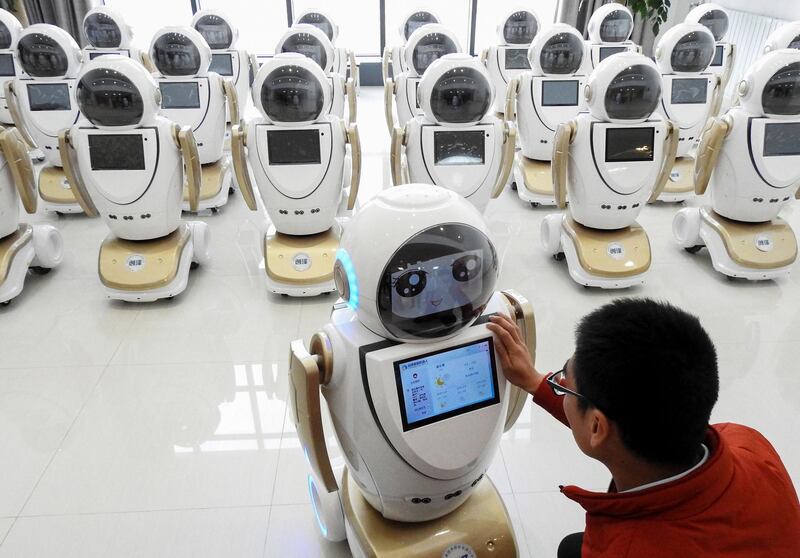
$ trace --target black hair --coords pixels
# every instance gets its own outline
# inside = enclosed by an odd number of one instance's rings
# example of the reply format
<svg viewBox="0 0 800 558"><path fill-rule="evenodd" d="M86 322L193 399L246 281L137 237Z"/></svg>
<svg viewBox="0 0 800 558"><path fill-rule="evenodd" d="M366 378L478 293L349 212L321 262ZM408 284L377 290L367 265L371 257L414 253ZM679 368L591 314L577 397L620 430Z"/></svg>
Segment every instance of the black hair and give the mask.
<svg viewBox="0 0 800 558"><path fill-rule="evenodd" d="M617 425L624 445L642 458L661 465L692 465L705 435L713 406L717 401L719 386L716 350L709 336L696 317L666 302L640 298L625 298L616 300L590 313L581 320L576 331L576 348L572 361L577 390L586 398L577 400L583 409L593 405Z"/></svg>

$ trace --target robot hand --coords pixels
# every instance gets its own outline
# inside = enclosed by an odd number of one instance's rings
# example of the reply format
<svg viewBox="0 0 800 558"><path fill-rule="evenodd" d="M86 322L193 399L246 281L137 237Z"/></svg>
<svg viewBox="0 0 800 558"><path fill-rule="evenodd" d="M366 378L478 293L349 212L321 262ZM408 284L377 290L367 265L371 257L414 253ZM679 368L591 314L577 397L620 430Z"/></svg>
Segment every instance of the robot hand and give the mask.
<svg viewBox="0 0 800 558"><path fill-rule="evenodd" d="M91 198L79 173L79 168L74 159L74 152L70 140L70 132L68 128L59 134L59 149L61 156L64 171L72 191L78 203L86 214L91 217L98 216L99 213Z"/></svg>
<svg viewBox="0 0 800 558"><path fill-rule="evenodd" d="M231 135L231 152L236 180L246 204L249 209L253 211L257 211L257 205L254 188L248 171L246 155L245 156L246 136L245 132L246 126L245 122L241 122L232 126Z"/></svg>
<svg viewBox="0 0 800 558"><path fill-rule="evenodd" d="M406 143L406 128L393 127L390 157L391 172L393 185L397 186L405 183L402 170L402 148Z"/></svg>
<svg viewBox="0 0 800 558"><path fill-rule="evenodd" d="M653 191L647 203L652 203L658 199L662 192L668 180L675 162L678 147L679 137L679 128L673 124L670 120L667 120L667 133L665 140L664 158L660 172Z"/></svg>
<svg viewBox="0 0 800 558"><path fill-rule="evenodd" d="M730 122L726 116L719 118L713 118L702 134L695 161L694 169L695 193L698 195L704 195L720 154L723 141L730 131Z"/></svg>
<svg viewBox="0 0 800 558"><path fill-rule="evenodd" d="M566 206L567 186L567 166L569 155L569 147L574 138L577 124L573 121L561 124L557 129L554 144L552 160L552 179L555 199L558 208L563 210Z"/></svg>
<svg viewBox="0 0 800 558"><path fill-rule="evenodd" d="M0 147L10 169L16 187L25 210L30 214L36 213L38 201L34 171L28 150L19 131L13 127L3 131L0 135Z"/></svg>

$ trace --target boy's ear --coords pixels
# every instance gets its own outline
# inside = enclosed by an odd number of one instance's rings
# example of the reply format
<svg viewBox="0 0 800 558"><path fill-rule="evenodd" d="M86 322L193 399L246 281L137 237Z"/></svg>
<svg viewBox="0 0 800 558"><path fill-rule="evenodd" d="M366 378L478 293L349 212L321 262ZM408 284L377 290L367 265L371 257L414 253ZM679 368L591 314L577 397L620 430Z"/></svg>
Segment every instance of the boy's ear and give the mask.
<svg viewBox="0 0 800 558"><path fill-rule="evenodd" d="M591 448L596 449L607 443L611 435L612 426L606 415L601 411L595 408L591 408L588 412L590 413L589 421L590 429L589 443Z"/></svg>

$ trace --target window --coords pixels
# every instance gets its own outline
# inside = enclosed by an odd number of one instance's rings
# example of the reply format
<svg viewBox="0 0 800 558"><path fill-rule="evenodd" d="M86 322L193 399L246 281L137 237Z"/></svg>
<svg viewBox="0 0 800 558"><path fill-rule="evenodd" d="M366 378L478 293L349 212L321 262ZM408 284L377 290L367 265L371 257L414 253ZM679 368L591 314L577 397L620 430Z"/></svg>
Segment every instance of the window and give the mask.
<svg viewBox="0 0 800 558"><path fill-rule="evenodd" d="M294 0L293 9L295 21L304 12L310 10L319 10L332 19L339 27L339 35L335 45L352 51L357 55L365 55L376 56L380 55L380 4L378 0L352 0L336 2L321 2L317 0Z"/></svg>
<svg viewBox="0 0 800 558"><path fill-rule="evenodd" d="M275 46L286 31L288 24L286 4L285 0L198 0L199 9L218 9L228 16L238 28L239 36L237 47L245 50L252 54L265 55L273 55ZM190 4L190 0L180 0L186 4Z"/></svg>
<svg viewBox="0 0 800 558"><path fill-rule="evenodd" d="M469 32L471 12L471 0L427 0L419 4L411 3L401 0L386 0L386 42L387 46L402 44L405 39L398 33L404 18L416 8L423 7L435 13L440 19L441 23L453 31L456 35L463 51L468 53L469 45Z"/></svg>
<svg viewBox="0 0 800 558"><path fill-rule="evenodd" d="M190 26L193 14L191 8L191 2L187 0L106 0L105 5L118 11L133 30L133 44L145 52L149 51L150 42L157 31L165 26L178 25Z"/></svg>

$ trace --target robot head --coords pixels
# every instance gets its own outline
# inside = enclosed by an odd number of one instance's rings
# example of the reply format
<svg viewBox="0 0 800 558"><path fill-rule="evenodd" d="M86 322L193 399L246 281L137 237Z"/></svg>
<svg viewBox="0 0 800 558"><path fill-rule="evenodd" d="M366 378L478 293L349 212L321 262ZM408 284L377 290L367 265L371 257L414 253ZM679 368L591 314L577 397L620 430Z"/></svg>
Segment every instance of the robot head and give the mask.
<svg viewBox="0 0 800 558"><path fill-rule="evenodd" d="M59 79L75 77L79 71L82 61L82 56L80 48L73 38L64 30L56 26L48 24L35 24L23 30L20 34L15 53L19 64L26 73L33 77L46 79L51 78Z"/></svg>
<svg viewBox="0 0 800 558"><path fill-rule="evenodd" d="M421 80L418 91L419 104L427 119L442 124L461 126L468 126L481 121L491 109L494 97L494 91L487 70L475 57L458 53L446 55L431 64Z"/></svg>
<svg viewBox="0 0 800 558"><path fill-rule="evenodd" d="M300 53L280 53L260 67L253 84L252 94L257 108L268 122L291 126L304 126L316 121L329 112L332 97L331 84L320 67L312 60Z"/></svg>
<svg viewBox="0 0 800 558"><path fill-rule="evenodd" d="M580 70L585 50L585 44L582 37L575 28L567 24L557 23L547 28L536 36L528 51L528 58L534 75L554 76L574 74Z"/></svg>
<svg viewBox="0 0 800 558"><path fill-rule="evenodd" d="M159 72L164 76L175 77L194 77L207 75L211 59L211 49L200 33L193 28L180 26L162 28L154 36L150 46L150 56Z"/></svg>
<svg viewBox="0 0 800 558"><path fill-rule="evenodd" d="M302 54L308 57L318 64L326 74L332 70L334 54L333 45L325 33L315 26L307 24L298 24L291 27L282 38L275 49L275 53L290 52Z"/></svg>
<svg viewBox="0 0 800 558"><path fill-rule="evenodd" d="M334 271L334 277L340 296L355 311L363 325L377 334L401 341L421 342L451 336L472 323L480 315L493 294L498 274L498 257L482 216L472 205L453 191L429 185L411 184L384 190L364 206L348 225L343 235Z"/></svg>
<svg viewBox="0 0 800 558"><path fill-rule="evenodd" d="M440 18L434 13L426 9L417 9L406 16L403 21L399 29L400 35L404 37L405 41L408 41L411 35L420 27L427 24L436 24L440 23Z"/></svg>
<svg viewBox="0 0 800 558"><path fill-rule="evenodd" d="M681 23L664 33L657 45L655 51L655 59L662 74L693 74L705 71L713 59L716 48L714 37L708 29L702 25L698 24Z"/></svg>
<svg viewBox="0 0 800 558"><path fill-rule="evenodd" d="M588 34L590 42L595 44L606 43L621 43L629 40L633 30L633 17L629 9L623 5L614 2L604 5L597 9L591 16L588 26Z"/></svg>
<svg viewBox="0 0 800 558"><path fill-rule="evenodd" d="M192 20L191 26L201 34L212 50L224 50L234 48L239 36L238 28L232 23L229 17L219 10L207 9L197 11Z"/></svg>
<svg viewBox="0 0 800 558"><path fill-rule="evenodd" d="M131 28L127 25L120 14L112 9L105 7L98 7L90 10L83 19L83 34L91 46L101 49L125 48L129 45L133 35Z"/></svg>
<svg viewBox="0 0 800 558"><path fill-rule="evenodd" d="M15 48L19 36L22 30L22 26L15 16L6 10L0 9L0 50L10 50Z"/></svg>
<svg viewBox="0 0 800 558"><path fill-rule="evenodd" d="M715 42L720 42L724 39L729 27L729 22L728 15L722 7L713 3L704 3L693 8L687 15L685 21L688 23L698 23L708 28L714 36Z"/></svg>
<svg viewBox="0 0 800 558"><path fill-rule="evenodd" d="M312 25L324 32L333 45L335 43L339 34L339 28L337 24L335 24L331 18L321 11L314 10L304 12L295 20L295 24L307 24Z"/></svg>
<svg viewBox="0 0 800 558"><path fill-rule="evenodd" d="M795 118L800 114L800 50L794 49L783 49L774 51L764 55L755 61L749 68L738 87L738 93L742 108L754 116L782 117Z"/></svg>
<svg viewBox="0 0 800 558"><path fill-rule="evenodd" d="M764 53L786 48L800 49L800 21L794 21L783 24L770 34L766 42L764 49Z"/></svg>
<svg viewBox="0 0 800 558"><path fill-rule="evenodd" d="M517 45L529 45L537 34L540 28L540 23L538 17L533 11L525 9L519 9L509 14L497 29L498 35L502 44Z"/></svg>
<svg viewBox="0 0 800 558"><path fill-rule="evenodd" d="M87 63L83 68L77 79L76 97L81 113L94 125L101 129L128 130L152 124L158 114L160 105L160 93L153 77L142 65L127 57L104 56Z"/></svg>
<svg viewBox="0 0 800 558"><path fill-rule="evenodd" d="M405 49L406 64L411 75L422 76L427 68L436 60L446 55L461 52L461 48L457 38L450 30L439 24L429 24L414 31L408 39Z"/></svg>
<svg viewBox="0 0 800 558"><path fill-rule="evenodd" d="M629 123L646 121L657 107L661 97L661 76L654 62L649 58L637 53L625 52L607 58L597 66L589 77L585 90L585 98L589 110L594 118L610 122Z"/></svg>

